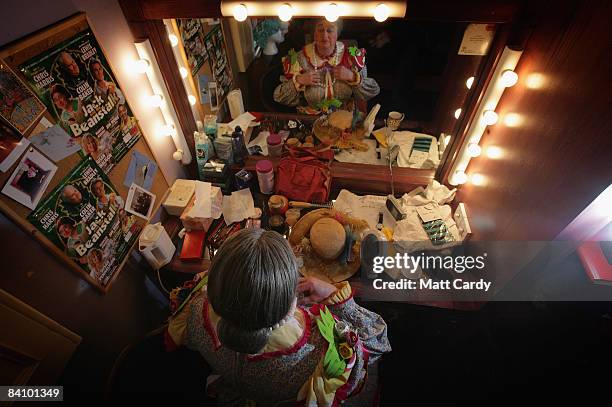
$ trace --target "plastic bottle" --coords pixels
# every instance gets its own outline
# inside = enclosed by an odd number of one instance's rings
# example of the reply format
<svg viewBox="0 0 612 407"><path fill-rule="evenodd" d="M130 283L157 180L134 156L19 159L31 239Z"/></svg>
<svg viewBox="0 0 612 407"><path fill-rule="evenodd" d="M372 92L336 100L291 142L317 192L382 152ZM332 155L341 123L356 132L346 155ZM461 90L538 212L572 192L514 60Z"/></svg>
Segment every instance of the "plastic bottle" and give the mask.
<svg viewBox="0 0 612 407"><path fill-rule="evenodd" d="M244 140L244 136L242 130L240 126L236 126L235 130L232 134L232 141L233 163L240 165L244 165L245 160L248 155L248 152L245 145Z"/></svg>
<svg viewBox="0 0 612 407"><path fill-rule="evenodd" d="M274 189L274 170L273 163L268 160L259 160L256 165L256 169L260 191L261 193L265 194L269 194L273 193Z"/></svg>
<svg viewBox="0 0 612 407"><path fill-rule="evenodd" d="M199 174L201 180L204 179L205 173L205 166L208 161L211 157L212 150L211 145L210 139L203 133L195 131L194 134L197 166Z"/></svg>
<svg viewBox="0 0 612 407"><path fill-rule="evenodd" d="M282 153L282 145L281 140L282 142L280 135L272 133L267 138L268 155L271 157L280 157Z"/></svg>

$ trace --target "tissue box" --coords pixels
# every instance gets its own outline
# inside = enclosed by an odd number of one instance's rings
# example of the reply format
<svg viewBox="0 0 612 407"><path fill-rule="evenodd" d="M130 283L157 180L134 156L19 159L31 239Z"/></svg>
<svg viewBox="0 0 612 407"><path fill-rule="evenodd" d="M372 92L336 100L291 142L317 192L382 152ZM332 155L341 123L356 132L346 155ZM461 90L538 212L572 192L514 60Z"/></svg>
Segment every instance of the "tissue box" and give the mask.
<svg viewBox="0 0 612 407"><path fill-rule="evenodd" d="M195 204L195 194L191 199L186 207L180 217L183 226L187 231L196 230L202 230L207 231L212 223L217 212L221 210L222 206L222 201L223 197L220 187L211 186L211 212L213 216L208 218L196 217L192 217L189 213Z"/></svg>
<svg viewBox="0 0 612 407"><path fill-rule="evenodd" d="M186 207L194 195L195 189L195 184L193 180L177 179L171 187L171 192L162 204L167 213L174 216L180 216L184 211Z"/></svg>

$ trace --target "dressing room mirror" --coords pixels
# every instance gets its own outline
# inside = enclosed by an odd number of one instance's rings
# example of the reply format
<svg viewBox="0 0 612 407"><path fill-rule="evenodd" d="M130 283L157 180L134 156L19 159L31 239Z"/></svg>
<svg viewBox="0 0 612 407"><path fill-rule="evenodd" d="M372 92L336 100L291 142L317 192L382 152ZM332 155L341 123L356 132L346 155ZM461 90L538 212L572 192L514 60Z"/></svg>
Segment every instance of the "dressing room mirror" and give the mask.
<svg viewBox="0 0 612 407"><path fill-rule="evenodd" d="M385 119L392 110L404 114L403 127L431 133L447 130L453 121L456 109L460 108L469 91L466 82L470 77L475 77L496 31L494 25L473 25L458 22L412 21L400 19L390 19L382 23L370 19L342 18L339 24L338 41L347 45L365 49L366 53L365 62L368 77L376 81L380 89L379 93L367 101L368 109L378 103L382 106L377 117ZM280 59L292 49L299 51L306 45L312 43L316 20L295 18L283 28L283 36L271 36L267 44L272 42L278 50L277 55L265 55L265 51L272 51L269 46L255 43L260 55L254 59L246 72L250 89L255 88L250 101L259 109L267 111L296 112L294 108L274 101L273 90L279 84L283 69ZM252 20L256 34L265 23L265 18Z"/></svg>

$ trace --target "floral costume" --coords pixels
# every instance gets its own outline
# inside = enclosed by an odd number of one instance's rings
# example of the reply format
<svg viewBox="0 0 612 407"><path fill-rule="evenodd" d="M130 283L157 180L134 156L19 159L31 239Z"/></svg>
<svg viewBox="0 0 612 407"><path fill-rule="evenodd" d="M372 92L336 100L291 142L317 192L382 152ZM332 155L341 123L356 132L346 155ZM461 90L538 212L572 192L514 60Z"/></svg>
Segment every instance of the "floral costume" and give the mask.
<svg viewBox="0 0 612 407"><path fill-rule="evenodd" d="M366 382L368 365L372 364L384 353L390 351L385 324L381 317L357 305L353 300L350 285L346 282L337 284L338 290L326 301L326 305L315 305L309 308L298 307L288 321L271 332L267 343L260 353L249 355L236 352L223 346L217 336L216 326L220 318L209 305L205 284L191 293L181 310L176 305L185 298L185 290L176 289L171 296L171 306L176 310L169 323L166 335L166 344L170 349L178 345L183 345L202 354L219 379L209 388L216 388L221 405L242 405L247 399L259 406L271 406L281 402L304 406L335 406L360 392ZM336 330L341 330L339 343L333 344L329 340L331 326L335 322ZM327 354L337 352L338 356L333 364ZM195 281L186 285L193 288ZM207 279L207 275L203 274L199 278Z"/></svg>
<svg viewBox="0 0 612 407"><path fill-rule="evenodd" d="M337 99L343 104L352 99L366 101L377 95L380 91L379 86L375 80L367 76L367 69L365 63L365 49L360 49L356 47L348 47L343 43L337 40L335 50L329 58L323 58L316 53L314 43L307 44L298 54L292 50L283 59L283 66L284 74L281 78L281 84L274 90L274 100L279 103L290 106L297 106L298 110L306 113L315 114L321 111L321 102ZM311 70L318 71L322 85L304 86L299 84L296 79L298 75ZM333 68L337 66L344 66L355 73L355 79L352 83L333 79Z"/></svg>

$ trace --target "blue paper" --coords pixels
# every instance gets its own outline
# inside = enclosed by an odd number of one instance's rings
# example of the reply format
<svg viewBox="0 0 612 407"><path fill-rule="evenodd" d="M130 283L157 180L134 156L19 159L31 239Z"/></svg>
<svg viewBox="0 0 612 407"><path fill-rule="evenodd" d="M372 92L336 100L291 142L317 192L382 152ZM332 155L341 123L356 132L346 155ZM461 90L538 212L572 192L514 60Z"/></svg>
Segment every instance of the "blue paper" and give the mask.
<svg viewBox="0 0 612 407"><path fill-rule="evenodd" d="M138 151L132 151L131 159L126 176L124 180L124 185L129 188L133 182L147 190L151 190L154 177L157 170L157 164L152 160Z"/></svg>

